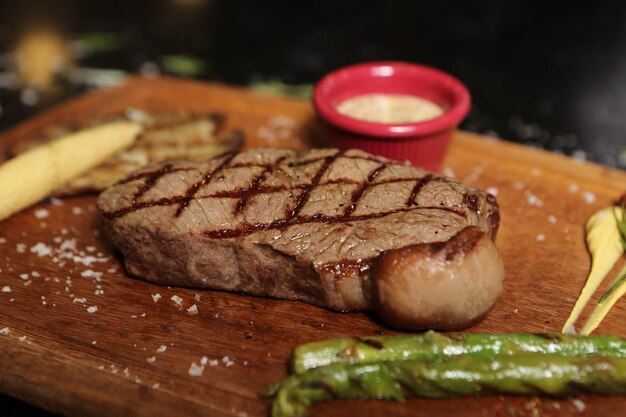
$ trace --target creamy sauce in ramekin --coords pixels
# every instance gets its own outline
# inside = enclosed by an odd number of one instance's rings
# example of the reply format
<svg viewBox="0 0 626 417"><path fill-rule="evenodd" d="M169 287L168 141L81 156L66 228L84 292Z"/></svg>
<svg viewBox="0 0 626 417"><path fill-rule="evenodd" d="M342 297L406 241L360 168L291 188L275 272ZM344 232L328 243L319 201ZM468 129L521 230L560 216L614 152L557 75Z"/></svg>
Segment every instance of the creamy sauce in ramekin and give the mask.
<svg viewBox="0 0 626 417"><path fill-rule="evenodd" d="M346 116L365 121L388 124L403 123L414 123L426 121L441 116L444 112L443 108L431 101L419 97L406 95L394 94L365 94L356 96L344 101L337 106L337 111Z"/></svg>

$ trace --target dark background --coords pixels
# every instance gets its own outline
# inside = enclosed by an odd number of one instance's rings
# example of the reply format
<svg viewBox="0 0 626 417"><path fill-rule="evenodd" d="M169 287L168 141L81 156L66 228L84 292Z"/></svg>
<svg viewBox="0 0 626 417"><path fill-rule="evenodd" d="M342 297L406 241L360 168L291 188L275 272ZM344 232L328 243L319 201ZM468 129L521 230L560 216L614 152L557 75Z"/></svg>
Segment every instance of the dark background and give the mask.
<svg viewBox="0 0 626 417"><path fill-rule="evenodd" d="M236 0L86 1L4 1L0 2L0 131L39 111L81 92L112 82L102 81L102 74L118 79L126 73L162 73L245 85L311 85L332 69L360 61L390 59L422 63L442 68L464 81L473 95L473 108L462 128L544 148L615 167L626 168L626 1L567 2L505 2L492 0L477 2L435 1L240 1ZM19 78L19 64L15 60L16 46L32 26L44 23L54 29L66 40L73 55L71 69L58 72L53 85L46 88L33 87ZM0 416L46 415L41 410L0 395ZM307 88L288 89L281 90L306 96ZM87 53L79 47L91 40L92 46Z"/></svg>

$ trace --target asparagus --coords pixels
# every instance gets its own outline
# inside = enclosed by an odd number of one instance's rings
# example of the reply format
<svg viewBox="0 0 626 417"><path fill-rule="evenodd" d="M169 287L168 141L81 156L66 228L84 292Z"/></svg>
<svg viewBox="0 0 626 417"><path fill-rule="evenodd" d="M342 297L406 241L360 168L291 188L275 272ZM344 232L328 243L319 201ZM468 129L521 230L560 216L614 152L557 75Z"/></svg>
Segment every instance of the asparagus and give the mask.
<svg viewBox="0 0 626 417"><path fill-rule="evenodd" d="M461 355L473 358L492 359L498 357L530 353L545 354L570 357L576 356L609 355L626 359L626 340L613 336L606 335L598 336L582 336L558 334L533 334L527 333L495 334L475 334L439 333L430 331L423 334L416 335L384 336L357 338L341 338L318 341L298 346L294 351L291 364L294 374L300 374L309 369L334 363L370 363L384 361L412 360L421 361L440 361Z"/></svg>
<svg viewBox="0 0 626 417"><path fill-rule="evenodd" d="M626 394L626 359L600 356L587 358L539 355L511 356L494 359L460 356L441 362L431 363L413 360L354 364L338 363L309 370L299 375L294 375L272 388L268 394L275 395L272 410L272 417L285 417L306 416L311 405L320 402L336 399L390 399L402 401L408 396L439 398L455 396L500 394L567 396L584 393L603 394Z"/></svg>

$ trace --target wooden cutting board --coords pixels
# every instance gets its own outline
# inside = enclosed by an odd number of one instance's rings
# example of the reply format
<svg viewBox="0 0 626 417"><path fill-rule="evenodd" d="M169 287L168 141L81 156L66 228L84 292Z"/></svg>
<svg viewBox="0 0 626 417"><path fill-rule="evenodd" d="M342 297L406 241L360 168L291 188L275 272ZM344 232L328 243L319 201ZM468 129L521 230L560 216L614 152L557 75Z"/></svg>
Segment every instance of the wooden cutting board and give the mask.
<svg viewBox="0 0 626 417"><path fill-rule="evenodd" d="M75 416L267 416L271 401L258 397L267 385L287 375L286 361L295 345L308 341L347 335L394 334L369 314L338 314L298 302L264 299L220 292L161 287L127 277L120 259L100 237L93 194L51 202L47 200L0 223L0 391L58 413ZM503 297L485 320L468 332L559 331L582 286L590 264L583 236L583 224L594 211L611 204L626 188L626 173L489 138L458 131L446 159L444 172L497 194L503 218L497 243L505 260L506 282ZM35 136L51 125L80 122L135 106L157 110L220 111L228 115L226 129L243 128L247 137L246 146L293 146L301 148L323 143L323 133L309 103L294 99L264 96L232 87L163 78L159 79L134 79L121 87L84 96L31 119L0 136L0 151L15 141ZM577 415L604 416L625 415L626 399L618 397L589 397L561 400L503 396L446 400L411 399L402 404L386 401L341 401L314 406L312 416L375 415L400 416L504 416ZM597 332L626 336L626 300L615 306ZM173 296L181 297L180 306L171 300ZM196 304L197 315L186 311Z"/></svg>

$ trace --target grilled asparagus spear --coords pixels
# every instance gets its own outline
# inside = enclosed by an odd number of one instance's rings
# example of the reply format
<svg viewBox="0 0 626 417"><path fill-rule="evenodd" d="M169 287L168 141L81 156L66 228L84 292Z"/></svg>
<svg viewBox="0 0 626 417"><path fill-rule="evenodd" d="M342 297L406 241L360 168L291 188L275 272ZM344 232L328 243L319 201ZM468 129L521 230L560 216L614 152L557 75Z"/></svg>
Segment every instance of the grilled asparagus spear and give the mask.
<svg viewBox="0 0 626 417"><path fill-rule="evenodd" d="M522 333L500 334L475 334L439 333L430 331L423 334L411 335L329 339L300 345L294 351L291 365L295 374L300 374L309 369L334 363L370 363L384 361L412 360L421 361L440 361L461 355L469 357L491 359L504 356L533 353L572 357L577 356L605 355L626 358L626 340L613 336L582 336L558 334L538 334Z"/></svg>
<svg viewBox="0 0 626 417"><path fill-rule="evenodd" d="M584 393L603 394L626 394L626 359L597 356L585 358L527 354L522 356L511 356L494 359L471 357L455 357L446 361L433 363L412 360L353 364L339 363L312 369L301 374L292 376L274 387L268 394L275 395L272 411L272 417L306 416L311 404L336 399L391 399L402 401L407 396L415 396L437 398L466 395L485 395L497 393L507 394L564 396Z"/></svg>

